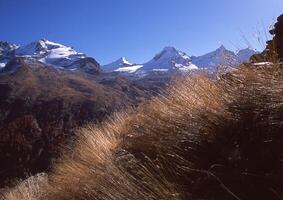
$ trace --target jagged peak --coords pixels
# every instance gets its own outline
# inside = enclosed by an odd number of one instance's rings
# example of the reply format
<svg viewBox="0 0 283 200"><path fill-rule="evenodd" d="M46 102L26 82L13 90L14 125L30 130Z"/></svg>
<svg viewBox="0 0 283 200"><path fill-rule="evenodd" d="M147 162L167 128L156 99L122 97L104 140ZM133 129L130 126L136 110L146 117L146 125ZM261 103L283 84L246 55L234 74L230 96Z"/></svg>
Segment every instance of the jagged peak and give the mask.
<svg viewBox="0 0 283 200"><path fill-rule="evenodd" d="M0 45L15 45L15 44L5 41L1 41L0 39Z"/></svg>
<svg viewBox="0 0 283 200"><path fill-rule="evenodd" d="M113 64L118 66L131 65L133 64L131 63L130 63L126 57L121 57L115 61L110 63L104 66L110 65L114 65Z"/></svg>
<svg viewBox="0 0 283 200"><path fill-rule="evenodd" d="M218 48L217 47L216 51L227 51L228 50L223 44Z"/></svg>
<svg viewBox="0 0 283 200"><path fill-rule="evenodd" d="M5 41L0 41L0 48L2 49L13 50L19 47L19 45L16 45L16 44Z"/></svg>
<svg viewBox="0 0 283 200"><path fill-rule="evenodd" d="M163 48L163 51L177 51L177 49L175 47L171 46L167 46Z"/></svg>
<svg viewBox="0 0 283 200"><path fill-rule="evenodd" d="M170 46L166 46L168 47L164 47L161 52L155 55L154 60L157 60L164 57L164 56L167 57L179 57L179 56L184 58L185 59L189 59L190 61L190 58L186 53L179 50L174 47Z"/></svg>
<svg viewBox="0 0 283 200"><path fill-rule="evenodd" d="M42 38L38 40L31 43L29 44L34 44L39 45L43 48L49 48L47 49L54 48L58 48L62 47L71 48L67 46L56 42L51 41L45 38Z"/></svg>
<svg viewBox="0 0 283 200"><path fill-rule="evenodd" d="M130 65L133 63L130 63L126 57L122 57L117 60L117 61L124 64L128 64Z"/></svg>
<svg viewBox="0 0 283 200"><path fill-rule="evenodd" d="M125 67L132 66L133 64L129 62L127 58L125 57L121 57L115 61L105 65L103 65L103 68L104 70L109 72L110 71L114 71L121 67Z"/></svg>
<svg viewBox="0 0 283 200"><path fill-rule="evenodd" d="M42 38L37 41L49 42L47 41L50 41L45 38Z"/></svg>

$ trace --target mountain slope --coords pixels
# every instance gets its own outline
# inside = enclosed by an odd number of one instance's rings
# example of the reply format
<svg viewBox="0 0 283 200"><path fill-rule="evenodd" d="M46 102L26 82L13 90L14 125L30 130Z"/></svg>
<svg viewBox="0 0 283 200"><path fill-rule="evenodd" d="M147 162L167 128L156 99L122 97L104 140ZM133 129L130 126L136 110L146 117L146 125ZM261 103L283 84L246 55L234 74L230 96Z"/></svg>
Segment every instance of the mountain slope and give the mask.
<svg viewBox="0 0 283 200"><path fill-rule="evenodd" d="M0 173L0 185L7 180L17 177L24 177L25 174L35 173L48 169L53 158L57 156L58 150L61 145L71 140L75 129L89 122L100 122L111 113L119 110L128 106L135 106L144 99L150 97L151 93L151 89L125 78L103 74L90 74L67 70L58 70L52 66L45 64L34 59L26 58L13 58L6 66L0 75L0 152L10 152L6 154L0 154L0 159L2 163L0 166L0 171L6 173Z"/></svg>
<svg viewBox="0 0 283 200"><path fill-rule="evenodd" d="M14 50L18 48L18 46L14 44L7 42L0 41L0 68L5 67L6 63L8 62L12 55L11 55Z"/></svg>
<svg viewBox="0 0 283 200"><path fill-rule="evenodd" d="M252 56L258 53L258 52L250 48L247 48L239 50L236 54L237 60L240 63L248 62Z"/></svg>

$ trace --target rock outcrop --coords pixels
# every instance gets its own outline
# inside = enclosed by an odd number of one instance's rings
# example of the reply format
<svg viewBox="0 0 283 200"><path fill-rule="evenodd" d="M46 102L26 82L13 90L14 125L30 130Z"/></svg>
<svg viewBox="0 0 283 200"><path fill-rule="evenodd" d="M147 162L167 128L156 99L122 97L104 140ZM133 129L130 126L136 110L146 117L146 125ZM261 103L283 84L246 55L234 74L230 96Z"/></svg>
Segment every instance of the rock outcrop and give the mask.
<svg viewBox="0 0 283 200"><path fill-rule="evenodd" d="M254 62L283 62L283 14L277 18L277 22L275 23L274 27L270 32L273 36L272 40L267 41L265 50L262 53L258 54L257 54L251 57L251 61Z"/></svg>
<svg viewBox="0 0 283 200"><path fill-rule="evenodd" d="M274 42L274 43L278 58L281 61L279 62L283 62L283 14L280 16L279 16L277 20L278 20L274 26L274 29L270 31L274 36L273 40Z"/></svg>

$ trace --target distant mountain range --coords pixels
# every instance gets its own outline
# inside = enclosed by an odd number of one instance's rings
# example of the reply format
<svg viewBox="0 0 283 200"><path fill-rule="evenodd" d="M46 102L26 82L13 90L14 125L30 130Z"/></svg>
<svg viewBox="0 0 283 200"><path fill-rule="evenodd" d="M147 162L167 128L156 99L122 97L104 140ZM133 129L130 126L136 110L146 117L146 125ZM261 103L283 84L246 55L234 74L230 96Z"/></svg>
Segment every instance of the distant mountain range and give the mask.
<svg viewBox="0 0 283 200"><path fill-rule="evenodd" d="M108 72L112 71L116 71L127 73L135 73L139 74L141 72L160 71L164 72L177 71L175 70L182 71L197 70L199 69L206 70L209 72L215 72L218 68L223 67L232 68L237 66L243 63L248 61L251 56L257 53L256 51L250 48L243 49L237 52L235 52L228 50L222 45L216 50L201 56L194 56L190 57L185 53L176 49L173 47L166 47L151 60L143 64L131 64L126 58L122 58L118 60L107 65L102 66L102 69Z"/></svg>
<svg viewBox="0 0 283 200"><path fill-rule="evenodd" d="M220 67L235 67L244 62L248 61L253 54L257 53L255 50L248 48L235 52L228 50L223 46L220 47L214 51L201 56L190 56L185 53L173 47L165 47L161 52L157 54L149 61L142 64L131 63L124 57L121 58L109 64L101 66L95 59L87 56L86 54L78 52L72 48L61 44L44 39L40 39L40 40L21 46L5 42L0 42L0 68L4 69L5 68L11 70L16 68L8 64L11 61L15 58L23 58L37 61L51 66L57 69L76 71L83 71L89 73L97 73L101 71L106 72L115 72L125 74L143 74L155 71L164 72L181 71L199 70L197 69L206 70L209 72L214 72Z"/></svg>

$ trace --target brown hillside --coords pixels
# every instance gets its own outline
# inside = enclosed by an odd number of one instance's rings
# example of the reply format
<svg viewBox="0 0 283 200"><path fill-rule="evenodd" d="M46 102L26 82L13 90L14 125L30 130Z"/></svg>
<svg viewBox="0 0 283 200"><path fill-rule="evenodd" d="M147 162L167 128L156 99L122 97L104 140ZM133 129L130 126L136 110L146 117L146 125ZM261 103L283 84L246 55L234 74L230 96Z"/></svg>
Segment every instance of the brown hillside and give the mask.
<svg viewBox="0 0 283 200"><path fill-rule="evenodd" d="M74 129L90 122L96 123L101 121L112 112L120 110L126 107L135 106L145 98L149 98L152 94L150 87L146 87L122 77L112 76L102 74L94 75L85 73L56 70L41 63L31 60L20 58L16 58L8 64L4 72L0 73L0 152L4 152L0 155L1 164L0 169L0 183L15 177L24 177L30 174L43 171L49 168L51 160L56 157L59 147L71 140L74 133Z"/></svg>

